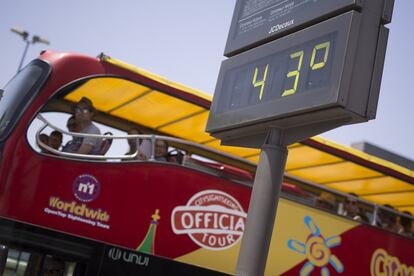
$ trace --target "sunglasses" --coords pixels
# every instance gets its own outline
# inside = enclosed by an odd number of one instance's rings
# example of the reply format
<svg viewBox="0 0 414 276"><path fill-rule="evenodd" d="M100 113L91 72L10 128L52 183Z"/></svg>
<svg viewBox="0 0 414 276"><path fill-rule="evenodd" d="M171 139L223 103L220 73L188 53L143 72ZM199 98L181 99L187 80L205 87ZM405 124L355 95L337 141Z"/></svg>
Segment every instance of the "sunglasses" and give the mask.
<svg viewBox="0 0 414 276"><path fill-rule="evenodd" d="M88 108L76 108L74 109L75 113L87 113L92 111Z"/></svg>

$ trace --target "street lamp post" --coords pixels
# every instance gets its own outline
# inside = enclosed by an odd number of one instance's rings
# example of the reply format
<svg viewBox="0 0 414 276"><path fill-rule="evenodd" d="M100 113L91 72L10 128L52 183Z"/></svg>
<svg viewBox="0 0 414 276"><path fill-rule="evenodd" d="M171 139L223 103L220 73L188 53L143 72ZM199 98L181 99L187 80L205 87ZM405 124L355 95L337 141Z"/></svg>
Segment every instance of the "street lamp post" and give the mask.
<svg viewBox="0 0 414 276"><path fill-rule="evenodd" d="M18 28L14 28L14 27L10 29L10 30L23 38L24 42L26 43L22 58L21 57L20 63L18 68L18 72L20 71L23 65L24 60L28 50L30 44L41 43L48 45L51 43L45 38L43 38L37 35L33 35L30 41L29 36L29 32L25 31L27 30L22 30Z"/></svg>

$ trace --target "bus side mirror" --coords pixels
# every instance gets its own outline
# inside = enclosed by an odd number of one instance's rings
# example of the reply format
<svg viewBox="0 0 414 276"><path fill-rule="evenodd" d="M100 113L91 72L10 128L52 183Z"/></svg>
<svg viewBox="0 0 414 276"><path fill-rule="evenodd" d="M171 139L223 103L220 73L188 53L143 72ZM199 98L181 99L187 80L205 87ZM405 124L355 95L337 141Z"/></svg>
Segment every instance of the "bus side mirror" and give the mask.
<svg viewBox="0 0 414 276"><path fill-rule="evenodd" d="M8 254L8 247L4 245L0 245L0 275L3 275L3 273L6 267L6 265Z"/></svg>

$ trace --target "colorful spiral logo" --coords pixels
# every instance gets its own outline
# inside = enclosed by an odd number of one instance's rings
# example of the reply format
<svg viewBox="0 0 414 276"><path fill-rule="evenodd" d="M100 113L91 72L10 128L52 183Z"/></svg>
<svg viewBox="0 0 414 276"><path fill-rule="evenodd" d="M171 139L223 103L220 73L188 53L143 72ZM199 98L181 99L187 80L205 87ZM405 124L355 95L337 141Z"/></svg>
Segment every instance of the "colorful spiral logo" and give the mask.
<svg viewBox="0 0 414 276"><path fill-rule="evenodd" d="M344 271L344 267L340 260L331 252L331 248L335 247L341 244L341 238L338 236L333 236L326 239L321 235L319 228L309 215L304 217L304 222L311 234L307 237L306 243L291 239L288 242L288 247L293 250L301 254L305 255L308 261L302 268L300 272L300 276L307 276L313 271L315 266L321 268L321 275L330 275L327 265L330 264L338 273L342 273Z"/></svg>
<svg viewBox="0 0 414 276"><path fill-rule="evenodd" d="M306 243L306 256L309 261L316 266L321 267L325 266L329 261L331 254L331 252L329 248L325 246L324 239L320 236L316 236L310 235Z"/></svg>

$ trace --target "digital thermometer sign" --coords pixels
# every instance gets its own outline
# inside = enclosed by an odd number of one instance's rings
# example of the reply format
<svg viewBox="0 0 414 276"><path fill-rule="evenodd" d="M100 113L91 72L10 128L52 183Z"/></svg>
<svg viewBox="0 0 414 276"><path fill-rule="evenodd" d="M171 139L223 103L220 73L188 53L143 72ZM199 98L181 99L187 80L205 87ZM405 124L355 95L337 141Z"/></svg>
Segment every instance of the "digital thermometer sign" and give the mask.
<svg viewBox="0 0 414 276"><path fill-rule="evenodd" d="M347 124L367 121L375 117L384 60L388 31L384 26L380 25L380 17L369 13L364 15L357 11L350 11L255 48L223 61L217 82L206 130L225 144L231 144L241 136L257 135L265 136L270 128L288 129L303 125L310 125L334 118L344 118ZM261 147L258 143L255 147Z"/></svg>
<svg viewBox="0 0 414 276"><path fill-rule="evenodd" d="M250 62L248 61L240 66L234 66L231 59L223 66L229 68L226 72L221 84L222 90L229 91L228 93L223 93L218 102L215 111L216 113L228 112L243 107L267 103L273 101L287 100L294 97L316 93L312 91L320 90L324 88L330 88L332 83L332 65L335 58L336 43L338 31L336 30L331 33L306 42L298 42L298 45L291 45L287 48L281 47L273 53L269 55ZM264 54L266 49L262 49Z"/></svg>

